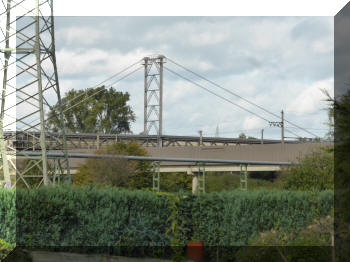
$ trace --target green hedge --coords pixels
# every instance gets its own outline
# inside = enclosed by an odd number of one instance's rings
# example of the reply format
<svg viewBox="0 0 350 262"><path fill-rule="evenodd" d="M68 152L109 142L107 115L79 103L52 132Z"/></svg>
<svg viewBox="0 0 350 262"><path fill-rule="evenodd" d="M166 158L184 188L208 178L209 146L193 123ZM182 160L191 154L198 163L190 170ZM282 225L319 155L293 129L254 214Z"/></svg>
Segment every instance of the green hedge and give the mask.
<svg viewBox="0 0 350 262"><path fill-rule="evenodd" d="M167 245L169 241L163 234L168 226L165 222L169 214L165 197L160 196L147 192L106 189L82 188L43 188L39 190L17 190L17 244L21 245L40 246L113 246L117 243L124 245L157 245L161 244Z"/></svg>
<svg viewBox="0 0 350 262"><path fill-rule="evenodd" d="M245 245L250 238L256 236L259 232L263 232L275 228L282 228L286 232L302 227L312 222L315 217L325 216L331 211L333 204L333 195L332 191L324 191L319 193L315 193L283 191L268 191L263 190L259 191L244 192L236 191L224 193L212 193L203 195L197 198L194 202L193 210L192 214L194 238L204 241L206 245L219 246L238 246Z"/></svg>
<svg viewBox="0 0 350 262"><path fill-rule="evenodd" d="M17 220L17 244L23 246L160 246L168 246L172 243L183 245L189 240L202 240L207 245L217 246L242 245L246 244L248 239L256 235L260 232L279 227L289 231L312 222L315 217L325 215L331 211L333 204L333 191L327 191L316 193L285 191L259 191L245 192L239 191L203 194L197 197L185 195L157 194L150 192L119 190L111 188L98 189L94 188L55 188L50 187L37 190L17 190L16 195L14 191L0 190L0 237L14 244ZM15 214L15 195L16 197L17 214Z"/></svg>
<svg viewBox="0 0 350 262"><path fill-rule="evenodd" d="M15 191L8 189L0 189L0 239L3 239L7 242L11 243L15 243L16 241L16 233L15 235L16 229L16 195Z"/></svg>

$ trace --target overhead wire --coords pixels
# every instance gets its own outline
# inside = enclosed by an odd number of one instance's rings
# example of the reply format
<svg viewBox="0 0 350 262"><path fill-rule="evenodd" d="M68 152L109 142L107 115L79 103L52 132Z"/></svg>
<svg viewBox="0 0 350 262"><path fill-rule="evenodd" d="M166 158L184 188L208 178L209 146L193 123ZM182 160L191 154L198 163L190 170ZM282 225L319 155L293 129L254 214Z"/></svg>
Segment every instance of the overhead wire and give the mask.
<svg viewBox="0 0 350 262"><path fill-rule="evenodd" d="M141 62L141 60L138 60L138 61L123 69L116 73L104 80L93 86L89 87L90 88L95 88L99 87L106 82L114 78L128 70L137 64ZM70 100L65 101L67 102L62 103L62 107L63 106L68 103L70 103L80 97L84 95L86 95L86 93L82 92L81 94L75 97ZM98 90L97 89L95 96L98 92ZM138 68L136 71L139 70ZM108 85L111 86L112 84ZM134 72L133 70L132 74Z"/></svg>
<svg viewBox="0 0 350 262"><path fill-rule="evenodd" d="M84 98L84 99L75 104L70 107L63 110L63 112L65 112L78 105L79 104L80 104L90 98L96 95L104 89L99 89L101 90L98 90L89 96ZM117 80L108 86L110 86L111 87L117 83L131 75L141 69L143 67L139 67L137 68L131 72L127 74L121 78Z"/></svg>
<svg viewBox="0 0 350 262"><path fill-rule="evenodd" d="M167 67L164 66L164 70L165 69L170 72L183 79L199 87L216 96L246 111L250 113L267 122L271 122L269 120L259 115L254 112L249 110L242 106L237 104L226 98L214 92L199 84L179 74L172 70Z"/></svg>
<svg viewBox="0 0 350 262"><path fill-rule="evenodd" d="M245 99L245 98L226 88L225 88L218 84L195 72L167 57L167 61L169 61L172 63L185 70L208 82L217 87L237 97L254 106L257 107L265 112L270 114L278 118L280 118L280 116L270 111L263 107L256 104L256 103L249 101L251 100ZM308 133L316 137L318 137L317 135L298 125L297 125L286 119L284 119L284 121Z"/></svg>
<svg viewBox="0 0 350 262"><path fill-rule="evenodd" d="M62 113L66 112L66 111L70 110L78 105L82 103L91 97L96 95L103 90L101 89L99 90L98 90L89 96L84 98L84 99L79 101L78 103L74 104L68 108L65 108ZM110 87L111 87L121 81L138 71L143 67L139 67L125 75L108 85ZM95 86L97 86L119 75L129 69L133 66L137 64L139 61L138 62L131 65L117 73L112 76L114 77L109 77L108 80L105 80ZM33 128L36 128L37 123L36 125L29 126L36 121L41 120L39 119L35 119L31 122L24 124L29 127L25 129L20 131L26 132ZM47 118L46 121L58 116L55 114L50 117ZM16 134L15 134L8 139L10 139L16 136ZM76 99L73 99L69 101L72 101Z"/></svg>

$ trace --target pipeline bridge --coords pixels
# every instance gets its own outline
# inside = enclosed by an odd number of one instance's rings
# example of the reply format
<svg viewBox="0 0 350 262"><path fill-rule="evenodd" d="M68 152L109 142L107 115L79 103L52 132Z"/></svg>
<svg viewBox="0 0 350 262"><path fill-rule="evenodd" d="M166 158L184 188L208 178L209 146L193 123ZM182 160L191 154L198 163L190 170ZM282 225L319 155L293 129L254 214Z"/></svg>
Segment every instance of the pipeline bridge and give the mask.
<svg viewBox="0 0 350 262"><path fill-rule="evenodd" d="M75 173L77 161L84 161L83 154L87 158L100 158L94 151L112 143L120 141L136 141L148 150L151 157L143 160L157 162L157 175L161 172L190 172L194 165L199 168L198 174L204 173L200 170L206 166L207 170L240 171L242 176L250 170L277 170L283 165L289 165L296 157L319 145L315 143L299 143L298 139L307 135L320 140L316 134L286 118L282 109L281 115L244 97L240 94L197 73L171 58L160 54L145 56L92 87L94 93L88 94L84 92L68 101L61 98L61 94L56 60L53 6L53 0L40 0L36 1L24 0L17 2L9 0L0 5L0 27L6 29L0 34L1 70L0 79L2 83L0 125L0 183L12 188L20 179L27 185L26 177L34 176L29 172L35 167L39 168L41 180L37 186L48 185L57 181L57 177L71 183L71 174ZM246 139L213 137L193 136L165 135L163 128L163 98L164 70L173 77L190 84L219 99L224 103L229 103L234 108L261 120L270 127L278 127L282 131L280 140L264 139L262 130L261 139ZM66 113L74 113L77 106L102 92L100 86L112 87L139 71L143 71L143 86L139 89L143 94L143 131L141 135L123 134L84 134L80 133L70 134ZM58 133L49 132L47 124L53 119L58 123ZM26 164L23 168L17 168L20 161ZM286 131L294 137L285 136ZM154 177L155 184L158 177Z"/></svg>
<svg viewBox="0 0 350 262"><path fill-rule="evenodd" d="M294 164L298 164L298 158L320 147L332 146L332 143L300 143L298 144L267 144L247 145L225 146L214 146L206 147L202 146L192 147L148 147L146 148L150 156L134 156L94 154L92 149L72 149L68 155L71 174L74 176L79 166L89 159L103 159L108 166L108 159L121 159L141 161L152 161L154 165L153 176L153 190L159 191L161 180L161 173L186 173L192 177L192 191L194 195L200 192L205 192L205 182L206 172L229 172L239 175L240 179L240 188L247 191L248 185L248 172L273 172L280 171L282 167ZM60 159L66 156L57 150L48 151L47 158L55 164ZM15 156L18 158L32 156L30 157L40 159L42 152L23 151ZM60 175L53 174L53 183L60 181ZM23 179L20 175L18 180Z"/></svg>
<svg viewBox="0 0 350 262"><path fill-rule="evenodd" d="M145 135L123 134L88 134L77 133L69 134L66 134L66 145L69 150L82 149L98 149L117 142L138 142L141 146L148 147L171 147L218 146L250 145L257 144L281 144L281 140L265 139L255 139L249 138L245 139L237 138L213 137L187 136L164 135L160 136L156 135ZM40 150L40 144L37 143L40 141L40 132L5 132L4 135L8 146L16 148L17 150L30 149L34 151ZM58 133L46 132L45 137L45 142L47 150L62 150L62 135ZM295 140L286 140L285 144L299 144L302 142Z"/></svg>

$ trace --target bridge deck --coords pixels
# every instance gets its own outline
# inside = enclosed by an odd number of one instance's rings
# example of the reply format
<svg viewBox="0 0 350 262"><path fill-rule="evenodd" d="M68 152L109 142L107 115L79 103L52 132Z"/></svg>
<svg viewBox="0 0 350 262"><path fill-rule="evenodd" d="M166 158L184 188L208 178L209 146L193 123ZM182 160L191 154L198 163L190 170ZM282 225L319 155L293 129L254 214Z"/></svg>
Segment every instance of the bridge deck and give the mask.
<svg viewBox="0 0 350 262"><path fill-rule="evenodd" d="M305 143L303 144L287 144L283 145L279 144L257 145L240 145L232 146L210 147L162 147L164 148L150 147L146 148L150 156L155 157L178 158L214 159L229 160L263 161L280 162L295 162L299 157L320 147L321 146L331 146L331 143ZM161 172L185 172L191 169L195 169L195 163L169 162L161 162ZM206 169L209 171L239 171L239 166L235 165L209 164ZM275 171L280 170L280 166L270 166L260 165L258 166L248 166L248 171ZM77 169L77 166L85 161L84 159L70 159L70 164L73 171ZM69 151L72 153L92 153L95 151L91 149L77 149Z"/></svg>

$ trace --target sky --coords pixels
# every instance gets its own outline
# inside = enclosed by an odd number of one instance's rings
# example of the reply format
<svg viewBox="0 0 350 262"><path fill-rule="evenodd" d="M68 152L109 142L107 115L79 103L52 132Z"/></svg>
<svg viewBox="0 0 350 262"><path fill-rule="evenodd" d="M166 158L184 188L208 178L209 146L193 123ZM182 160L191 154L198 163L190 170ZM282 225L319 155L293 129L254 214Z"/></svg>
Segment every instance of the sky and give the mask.
<svg viewBox="0 0 350 262"><path fill-rule="evenodd" d="M71 89L82 89L95 86L102 81L146 56L154 54L162 54L171 59L239 95L278 115L284 110L286 119L321 137L328 133L327 118L327 105L322 89L327 89L332 95L334 80L333 75L334 41L333 17L328 16L266 17L214 17L186 16L161 17L73 16L57 16L55 20L56 53L61 92L64 93ZM265 138L280 138L280 128L270 127L267 122L164 70L163 134L172 135L198 135L198 130L203 130L203 136L215 136L217 127L221 137L236 137L242 132L249 136L259 137L263 128ZM137 134L143 131L143 71L141 70L114 86L116 90L130 93L130 105L136 114L136 121L132 125L132 132ZM193 80L214 92L270 121L281 121L276 118L236 97L229 94L187 73L168 61L165 66ZM296 136L311 137L310 134L295 128L287 123L285 128L295 134L285 132L286 137Z"/></svg>

